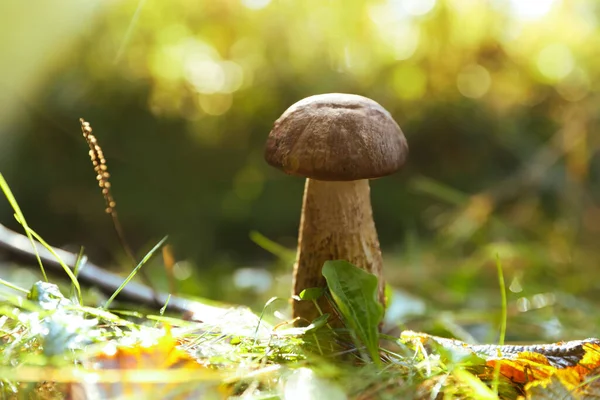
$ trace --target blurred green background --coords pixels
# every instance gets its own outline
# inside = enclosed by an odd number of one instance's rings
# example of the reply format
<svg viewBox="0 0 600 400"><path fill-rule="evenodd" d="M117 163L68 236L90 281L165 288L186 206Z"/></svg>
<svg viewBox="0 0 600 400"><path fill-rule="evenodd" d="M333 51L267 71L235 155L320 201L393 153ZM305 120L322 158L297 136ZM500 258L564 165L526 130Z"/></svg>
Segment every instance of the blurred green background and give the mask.
<svg viewBox="0 0 600 400"><path fill-rule="evenodd" d="M289 296L291 257L276 258L249 239L253 230L294 251L304 181L269 168L262 158L263 145L274 120L291 104L306 96L328 92L357 93L374 99L389 110L405 132L412 154L401 173L372 182L373 208L385 258L387 278L411 306L399 311L398 319L427 310L470 310L447 321L441 312L429 328L442 321L446 331L482 321L494 326L500 300L495 265L498 254L509 286L509 332L526 319L527 329L514 334L521 338L562 338L594 334L600 313L592 314L600 300L600 144L598 112L600 61L600 3L593 0L401 0L370 1L332 0L266 0L74 1L2 1L0 5L0 166L29 222L49 243L76 251L82 244L93 261L120 271L129 270L96 183L78 121L81 116L90 122L107 158L117 210L131 245L140 257L167 233L178 261L175 270L181 291L210 298L259 305L273 294ZM0 200L0 222L18 230L7 203ZM167 289L160 257L149 267L158 285Z"/></svg>

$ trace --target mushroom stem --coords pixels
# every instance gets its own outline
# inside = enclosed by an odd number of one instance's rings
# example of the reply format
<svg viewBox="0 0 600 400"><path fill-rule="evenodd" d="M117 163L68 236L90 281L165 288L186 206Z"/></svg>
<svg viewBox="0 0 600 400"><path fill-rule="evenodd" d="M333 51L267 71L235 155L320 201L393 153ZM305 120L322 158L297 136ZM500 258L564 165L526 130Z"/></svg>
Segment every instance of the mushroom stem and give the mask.
<svg viewBox="0 0 600 400"><path fill-rule="evenodd" d="M368 180L343 181L322 181L307 178L304 194L300 226L297 258L294 271L293 295L299 295L304 289L316 287L326 287L326 281L321 272L324 262L330 260L346 260L360 268L375 275L379 279L378 296L380 302L384 305L384 283L382 275L382 258L378 238L373 219L370 197L370 189ZM293 300L293 316L301 319L302 323L308 323L320 315L312 302ZM322 312L332 314L330 323L339 326L342 322L336 319L331 306L324 297L319 302Z"/></svg>

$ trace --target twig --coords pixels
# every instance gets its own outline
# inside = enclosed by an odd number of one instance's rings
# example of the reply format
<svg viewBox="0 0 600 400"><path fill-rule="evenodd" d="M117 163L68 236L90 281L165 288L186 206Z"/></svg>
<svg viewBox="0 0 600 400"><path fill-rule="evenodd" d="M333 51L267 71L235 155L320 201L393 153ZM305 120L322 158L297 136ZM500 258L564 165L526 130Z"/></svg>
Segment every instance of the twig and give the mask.
<svg viewBox="0 0 600 400"><path fill-rule="evenodd" d="M223 317L229 310L207 305L177 296L170 296L162 292L155 292L150 288L142 284L134 282L129 282L118 295L118 300L155 307L157 298L163 306L169 298L167 309L171 311L193 315L195 319L200 319L204 322L210 323ZM78 281L89 286L97 287L101 291L108 295L113 294L125 279L116 274L111 273L87 260L85 256L81 260ZM4 248L10 253L20 256L25 260L32 261L36 259L36 255L27 237L8 229L0 224L0 248ZM46 267L56 273L64 273L62 267L49 250L36 243L40 259ZM58 248L52 248L66 264L72 267L76 264L78 255Z"/></svg>

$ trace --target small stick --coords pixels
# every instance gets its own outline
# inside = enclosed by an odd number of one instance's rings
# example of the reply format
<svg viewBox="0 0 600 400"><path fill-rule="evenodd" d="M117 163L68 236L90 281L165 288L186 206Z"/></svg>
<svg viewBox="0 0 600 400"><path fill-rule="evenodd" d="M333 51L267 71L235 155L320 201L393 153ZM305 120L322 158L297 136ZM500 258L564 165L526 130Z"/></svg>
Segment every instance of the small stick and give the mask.
<svg viewBox="0 0 600 400"><path fill-rule="evenodd" d="M109 295L115 292L123 282L124 278L92 263L84 255L80 263L80 270L77 277L78 281L89 286L97 287L103 293ZM193 320L201 320L207 323L218 322L230 310L213 306L206 305L196 301L190 300L177 296L171 296L167 306L168 310L193 316ZM167 301L169 294L161 292L156 292L148 286L135 282L129 282L117 296L119 300L155 307L157 298L162 307ZM0 224L0 248L6 249L9 254L15 255L28 262L35 260L36 256L27 237L11 230ZM48 249L36 243L36 247L44 266L56 273L64 273L63 268ZM77 261L78 255L58 248L52 248L66 264L73 268Z"/></svg>

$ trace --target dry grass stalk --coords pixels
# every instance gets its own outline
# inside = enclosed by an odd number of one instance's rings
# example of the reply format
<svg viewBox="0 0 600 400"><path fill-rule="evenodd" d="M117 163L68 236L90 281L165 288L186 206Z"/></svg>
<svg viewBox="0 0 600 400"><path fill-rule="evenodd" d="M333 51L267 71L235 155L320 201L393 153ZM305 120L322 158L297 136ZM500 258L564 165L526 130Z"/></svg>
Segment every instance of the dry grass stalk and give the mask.
<svg viewBox="0 0 600 400"><path fill-rule="evenodd" d="M106 203L106 207L105 212L111 216L114 227L122 247L131 261L134 267L137 265L137 260L131 248L125 238L124 232L121 226L116 210L116 203L111 192L110 174L108 170L106 159L97 139L93 134L91 125L81 117L80 120L82 133L89 147L89 155L92 162L98 183ZM143 269L140 274L145 284L149 286L153 290L155 299L157 305L162 305L157 296L156 289Z"/></svg>
<svg viewBox="0 0 600 400"><path fill-rule="evenodd" d="M80 118L81 127L83 135L90 149L89 154L96 174L96 178L100 187L107 206L105 210L107 213L114 217L116 216L116 204L110 190L111 186L109 181L110 175L103 152L95 136L93 135L91 125L83 119Z"/></svg>

